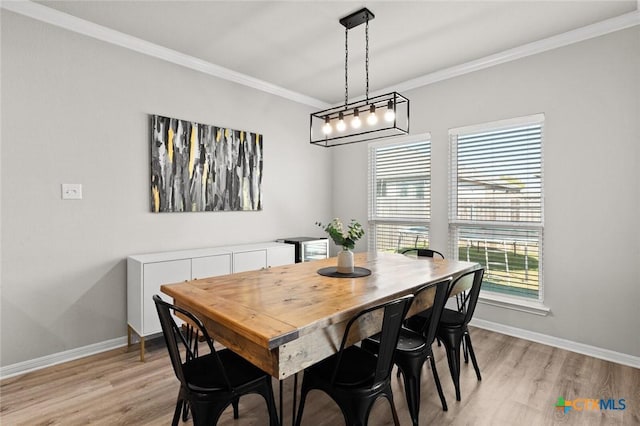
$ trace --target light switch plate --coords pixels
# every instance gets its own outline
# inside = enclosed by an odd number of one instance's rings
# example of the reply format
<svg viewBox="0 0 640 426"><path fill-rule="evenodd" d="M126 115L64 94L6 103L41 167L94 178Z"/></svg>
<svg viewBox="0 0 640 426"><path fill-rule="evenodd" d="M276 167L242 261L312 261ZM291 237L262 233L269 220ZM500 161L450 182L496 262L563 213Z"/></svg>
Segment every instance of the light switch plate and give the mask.
<svg viewBox="0 0 640 426"><path fill-rule="evenodd" d="M62 200L82 200L82 184L62 184Z"/></svg>

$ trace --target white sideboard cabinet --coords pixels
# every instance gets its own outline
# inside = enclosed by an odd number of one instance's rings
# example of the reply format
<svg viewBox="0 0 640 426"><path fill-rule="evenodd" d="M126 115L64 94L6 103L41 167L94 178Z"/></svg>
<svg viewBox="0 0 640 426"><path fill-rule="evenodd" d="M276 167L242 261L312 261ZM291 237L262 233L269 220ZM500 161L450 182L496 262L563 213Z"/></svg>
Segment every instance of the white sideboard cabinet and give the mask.
<svg viewBox="0 0 640 426"><path fill-rule="evenodd" d="M261 243L198 249L135 255L127 257L127 299L128 345L131 346L133 333L140 337L140 359L144 362L144 343L147 336L158 334L162 331L152 296L157 294L169 301L167 297L160 292L160 285L196 279L290 264L295 263L295 251L293 245L274 242Z"/></svg>
<svg viewBox="0 0 640 426"><path fill-rule="evenodd" d="M233 254L233 272L243 272L265 268L285 265L295 263L295 247L292 251L289 244L275 243L271 243L268 245L260 244L242 245L225 247Z"/></svg>

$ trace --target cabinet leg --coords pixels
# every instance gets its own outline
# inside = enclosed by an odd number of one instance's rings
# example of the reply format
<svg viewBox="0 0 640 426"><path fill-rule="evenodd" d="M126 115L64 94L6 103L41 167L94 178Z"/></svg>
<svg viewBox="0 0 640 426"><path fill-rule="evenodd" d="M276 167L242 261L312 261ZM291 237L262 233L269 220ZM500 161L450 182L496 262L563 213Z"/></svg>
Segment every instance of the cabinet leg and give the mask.
<svg viewBox="0 0 640 426"><path fill-rule="evenodd" d="M140 361L144 363L145 342L145 338L142 336L138 335L139 336L140 344ZM132 327L128 325L127 328L127 348L130 348L132 344L132 336L134 332L137 336L137 334L132 328Z"/></svg>

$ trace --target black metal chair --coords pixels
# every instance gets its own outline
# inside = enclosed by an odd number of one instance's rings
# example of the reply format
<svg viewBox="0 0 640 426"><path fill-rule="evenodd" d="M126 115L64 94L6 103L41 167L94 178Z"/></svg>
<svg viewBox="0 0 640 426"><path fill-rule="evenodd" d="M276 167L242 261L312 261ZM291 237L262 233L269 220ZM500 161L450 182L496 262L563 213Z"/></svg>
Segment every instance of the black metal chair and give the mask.
<svg viewBox="0 0 640 426"><path fill-rule="evenodd" d="M178 424L181 411L189 407L192 413L194 425L211 425L216 424L220 416L227 406L232 404L234 409L234 418L238 417L237 406L238 400L241 396L252 393L262 395L266 400L271 426L275 426L279 424L273 392L271 376L228 349L216 351L212 340L200 320L191 313L186 310L163 301L157 294L153 298L159 316L166 344L174 371L181 385L172 422L174 426ZM195 339L188 327L183 328L177 324L171 314L171 310L178 312L186 318L195 331ZM198 354L198 334L202 336L209 349L209 353L204 355Z"/></svg>
<svg viewBox="0 0 640 426"><path fill-rule="evenodd" d="M471 341L467 325L472 318L477 302L485 269L479 269L464 274L454 281L449 294L462 294L457 310L449 309L444 309L439 324L436 335L446 348L448 363L455 388L457 402L461 400L459 379L460 373L460 347L464 341L479 381L482 379ZM466 356L464 362L468 362Z"/></svg>
<svg viewBox="0 0 640 426"><path fill-rule="evenodd" d="M422 248L409 248L401 251L400 250L400 254L409 254L415 252L417 257L435 258L437 256L444 260L445 256L440 252L432 249ZM419 328L426 324L431 314L429 309L427 309L414 319L414 322L407 322L405 323L409 328L414 330ZM467 355L466 347L464 347L465 360ZM438 338L437 343L439 347L441 344ZM401 373L398 369L398 378ZM416 323L415 321L416 319L420 320Z"/></svg>
<svg viewBox="0 0 640 426"><path fill-rule="evenodd" d="M413 296L406 296L362 311L348 321L338 352L330 357L304 370L301 391L300 404L295 425L300 425L308 392L313 389L322 390L336 402L343 414L347 426L367 424L369 413L374 402L380 397L384 397L389 401L395 425L399 425L390 382L394 351L397 344L401 326ZM374 354L355 345L350 346L357 339L350 335L351 330L360 330L364 328L379 326L381 321L381 332L379 350Z"/></svg>
<svg viewBox="0 0 640 426"><path fill-rule="evenodd" d="M408 254L414 252L416 252L417 257L427 257L434 258L436 255L443 259L445 258L443 254L440 252L435 250L424 248L409 248L400 251L400 254Z"/></svg>
<svg viewBox="0 0 640 426"><path fill-rule="evenodd" d="M429 358L436 387L443 407L443 411L447 411L447 406L438 375L432 351L432 345L435 338L439 320L443 311L452 279L448 279L424 286L415 293L414 303L431 304L431 321L424 321L421 327L415 331L404 327L400 330L400 336L394 354L394 364L398 366L398 371L402 373L404 379L405 393L410 414L414 425L418 425L420 402L421 372L425 361ZM364 340L361 347L371 351L376 351L380 343L380 334Z"/></svg>

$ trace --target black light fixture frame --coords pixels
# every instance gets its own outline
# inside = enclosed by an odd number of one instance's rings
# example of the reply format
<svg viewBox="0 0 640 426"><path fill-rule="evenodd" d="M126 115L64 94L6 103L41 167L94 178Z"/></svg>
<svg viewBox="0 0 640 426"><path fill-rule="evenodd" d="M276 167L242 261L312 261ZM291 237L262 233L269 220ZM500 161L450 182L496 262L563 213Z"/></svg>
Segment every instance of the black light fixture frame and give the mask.
<svg viewBox="0 0 640 426"><path fill-rule="evenodd" d="M310 114L310 143L320 146L329 147L367 141L375 139L409 134L409 99L396 92L389 93L338 106ZM352 118L354 109L358 109L361 117L365 118L371 105L375 105L376 110L386 110L389 104L391 100L395 117L392 122L385 122L384 119L380 120L380 124L374 127L368 127L363 123L361 131L334 135L327 135L322 132L322 127L325 123L327 118L331 120L336 120L341 112L345 120Z"/></svg>
<svg viewBox="0 0 640 426"><path fill-rule="evenodd" d="M372 97L368 96L368 22L376 17L368 8L363 8L340 19L339 23L345 27L345 32L362 24L367 22L367 59L366 63L367 79L367 85L366 98L355 102L348 103L348 86L345 87L345 103L340 105L310 114L310 143L321 146L329 147L400 135L409 134L409 99L396 92L389 93ZM379 120L379 124L371 125L362 125L361 129L342 132L336 131L335 135L324 134L321 127L332 121L336 122L339 116L344 119L355 116L354 111L358 111L359 117L365 117L372 106L378 111L393 110L393 121ZM345 58L345 85L347 85L347 62ZM345 45L347 40L345 33Z"/></svg>
<svg viewBox="0 0 640 426"><path fill-rule="evenodd" d="M347 16L340 19L339 22L347 29L351 29L375 18L375 16L368 8L363 8Z"/></svg>

